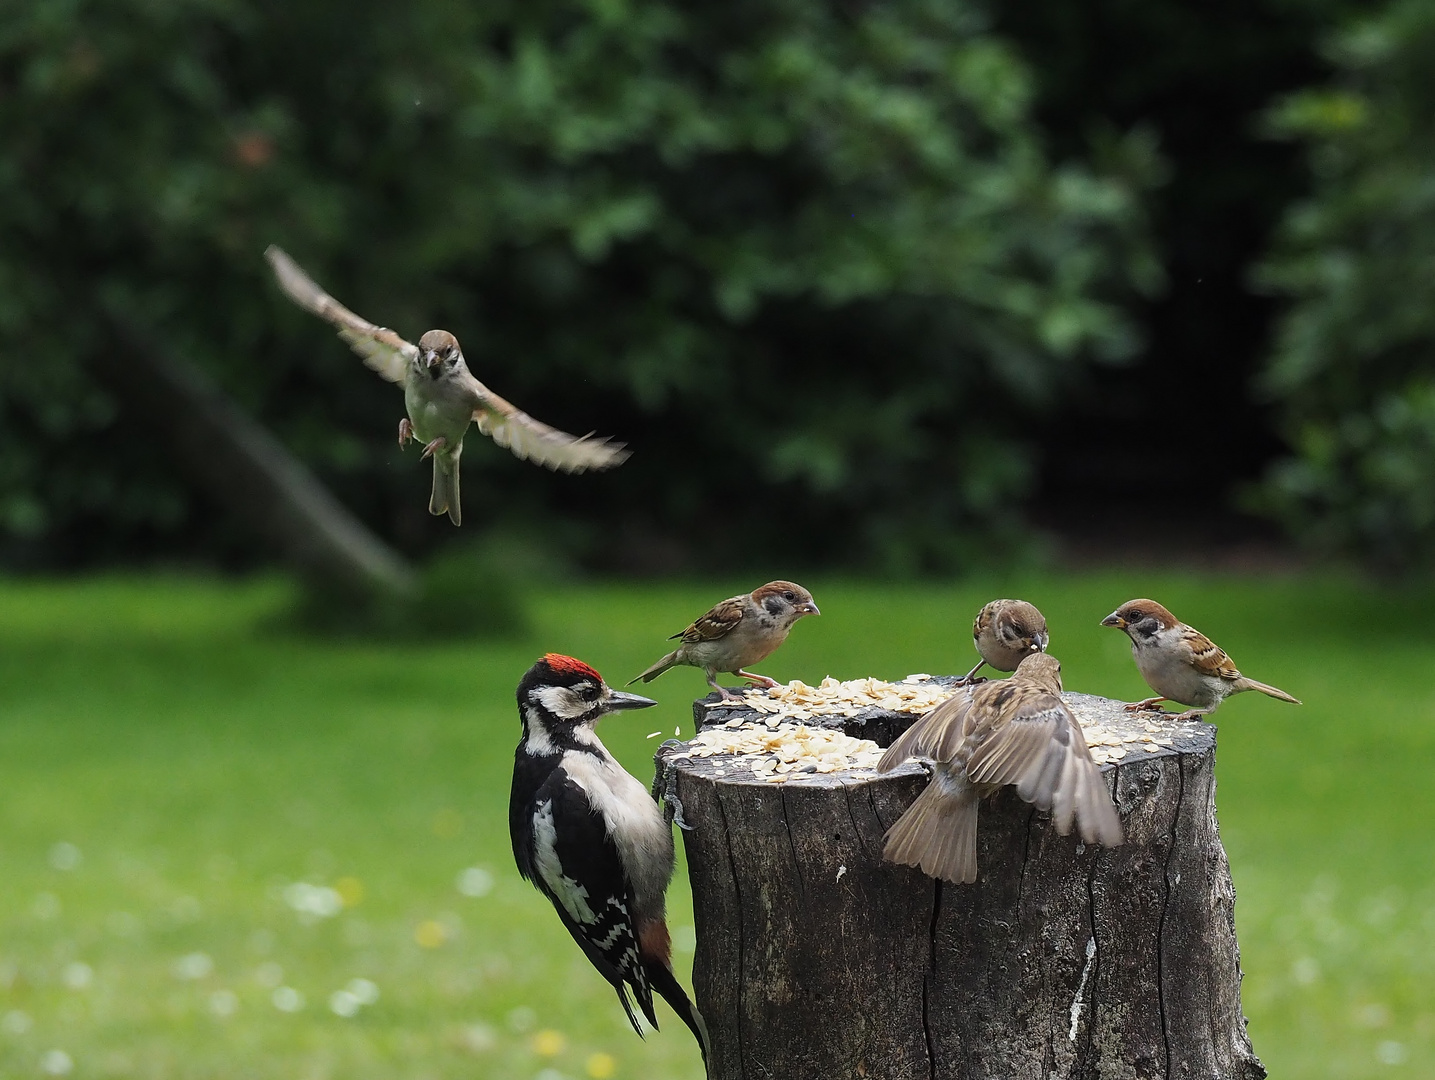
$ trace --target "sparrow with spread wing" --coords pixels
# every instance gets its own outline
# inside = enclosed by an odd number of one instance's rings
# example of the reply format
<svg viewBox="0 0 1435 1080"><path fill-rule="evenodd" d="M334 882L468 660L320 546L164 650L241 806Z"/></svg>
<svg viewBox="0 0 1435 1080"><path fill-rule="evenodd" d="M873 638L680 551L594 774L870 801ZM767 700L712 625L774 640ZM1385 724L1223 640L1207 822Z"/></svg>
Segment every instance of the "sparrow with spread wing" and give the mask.
<svg viewBox="0 0 1435 1080"><path fill-rule="evenodd" d="M930 876L963 885L977 878L976 844L979 801L1005 785L1014 785L1021 799L1051 813L1058 834L1067 835L1075 825L1083 841L1113 847L1123 842L1122 830L1109 791L1089 751L1079 724L1061 698L1060 662L1045 653L1036 652L1021 661L1011 678L960 690L900 736L880 759L876 770L886 773L914 755L929 758L934 762L930 783L887 832L882 856L889 862L918 867Z"/></svg>
<svg viewBox="0 0 1435 1080"><path fill-rule="evenodd" d="M1050 642L1045 618L1034 605L1022 600L998 599L983 605L973 624L973 640L981 659L959 682L964 684L973 682L978 671L985 665L1003 672L1013 672L1024 658L1034 652L1044 652Z"/></svg>
<svg viewBox="0 0 1435 1080"><path fill-rule="evenodd" d="M742 670L748 666L761 662L780 646L797 620L809 614L821 614L807 589L792 582L778 580L762 585L751 593L735 596L722 601L669 640L680 640L681 644L630 682L650 682L672 667L682 665L698 667L704 670L708 682L725 700L741 697L718 685L715 674L725 671L749 680L755 685L771 687L777 685L773 679Z"/></svg>
<svg viewBox="0 0 1435 1080"><path fill-rule="evenodd" d="M398 435L401 450L411 439L424 444L423 458L433 457L434 466L430 513L438 517L446 513L455 526L461 524L459 466L464 437L470 423L519 458L565 473L617 466L630 455L621 444L589 436L575 437L539 422L489 390L470 373L456 337L444 330L430 330L414 345L391 330L367 322L329 296L284 251L272 245L264 252L282 289L297 304L334 325L342 339L380 376L404 387L407 416L400 421Z"/></svg>
<svg viewBox="0 0 1435 1080"><path fill-rule="evenodd" d="M1192 707L1178 716L1182 720L1210 714L1230 695L1252 690L1289 703L1302 704L1299 700L1278 688L1244 677L1225 652L1202 633L1176 619L1171 612L1152 599L1132 599L1102 620L1102 625L1123 630L1130 638L1133 657L1143 678L1158 696L1126 706L1132 710L1157 709L1167 699Z"/></svg>

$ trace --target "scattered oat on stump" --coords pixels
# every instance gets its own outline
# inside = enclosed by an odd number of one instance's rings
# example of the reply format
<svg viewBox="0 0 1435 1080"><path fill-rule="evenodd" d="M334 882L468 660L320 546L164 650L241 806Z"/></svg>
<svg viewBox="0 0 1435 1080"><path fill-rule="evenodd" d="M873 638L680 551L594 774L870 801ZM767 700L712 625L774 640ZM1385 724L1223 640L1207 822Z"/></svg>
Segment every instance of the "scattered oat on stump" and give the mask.
<svg viewBox="0 0 1435 1080"><path fill-rule="evenodd" d="M952 691L952 678L916 675L895 684L869 679L750 691L741 702L698 701L694 740L666 744L657 755L661 778L681 802L697 926L694 984L712 1041L712 1080L864 1077L876 1080L1052 1080L1059 1077L1256 1079L1265 1075L1245 1032L1229 867L1217 833L1214 800L1215 727L1152 713L1126 713L1119 702L1070 692L1064 695L1112 787L1127 839L1118 849L1085 848L1006 788L981 806L977 884L955 886L880 861L883 834L926 784L926 766L913 761L882 777L872 771L883 746Z"/></svg>

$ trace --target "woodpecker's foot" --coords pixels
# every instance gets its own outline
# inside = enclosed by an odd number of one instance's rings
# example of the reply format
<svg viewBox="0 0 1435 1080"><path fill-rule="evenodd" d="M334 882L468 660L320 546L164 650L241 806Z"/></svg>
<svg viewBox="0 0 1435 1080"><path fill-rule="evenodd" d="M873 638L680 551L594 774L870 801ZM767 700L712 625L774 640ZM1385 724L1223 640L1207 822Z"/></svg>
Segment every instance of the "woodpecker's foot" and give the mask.
<svg viewBox="0 0 1435 1080"><path fill-rule="evenodd" d="M446 446L446 439L441 436L426 444L421 456L422 459L428 459L438 450Z"/></svg>
<svg viewBox="0 0 1435 1080"><path fill-rule="evenodd" d="M1161 703L1165 702L1167 699L1163 697L1152 697L1139 702L1127 704L1124 707L1125 711L1137 712L1138 711L1161 711Z"/></svg>
<svg viewBox="0 0 1435 1080"><path fill-rule="evenodd" d="M398 445L401 450L405 448L407 443L412 440L416 440L413 430L411 421L406 416L399 421L398 430Z"/></svg>
<svg viewBox="0 0 1435 1080"><path fill-rule="evenodd" d="M669 746L676 746L680 744L679 739L668 739L660 746L657 756L659 764L652 788L652 797L664 807L666 817L684 831L693 831L694 827L688 824L684 818L682 805L676 794L677 780L677 771L663 755L663 750Z"/></svg>
<svg viewBox="0 0 1435 1080"><path fill-rule="evenodd" d="M749 680L751 687L771 689L779 685L776 681L768 677L757 674L749 673L743 670L739 670L732 673L738 677Z"/></svg>

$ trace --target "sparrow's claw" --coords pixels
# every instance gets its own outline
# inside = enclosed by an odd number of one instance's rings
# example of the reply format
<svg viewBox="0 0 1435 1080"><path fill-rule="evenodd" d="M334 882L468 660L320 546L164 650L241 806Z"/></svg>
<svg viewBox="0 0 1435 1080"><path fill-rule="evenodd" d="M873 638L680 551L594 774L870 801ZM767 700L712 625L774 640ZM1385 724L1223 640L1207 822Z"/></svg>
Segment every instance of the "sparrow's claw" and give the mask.
<svg viewBox="0 0 1435 1080"><path fill-rule="evenodd" d="M446 444L446 440L442 435L427 444L424 449L421 456L422 459L428 459L438 450L443 448Z"/></svg>
<svg viewBox="0 0 1435 1080"><path fill-rule="evenodd" d="M1161 704L1168 699L1162 697L1152 697L1139 702L1127 704L1124 707L1125 711L1137 712L1138 711L1161 711Z"/></svg>
<svg viewBox="0 0 1435 1080"><path fill-rule="evenodd" d="M403 450L408 442L416 439L413 430L411 422L406 416L400 420L398 427L398 444L400 449Z"/></svg>
<svg viewBox="0 0 1435 1080"><path fill-rule="evenodd" d="M743 700L745 694L733 691L721 686L716 686L716 690L724 700L738 701Z"/></svg>
<svg viewBox="0 0 1435 1080"><path fill-rule="evenodd" d="M1183 721L1192 720L1206 716L1214 710L1199 708L1193 708L1178 714L1170 714L1169 719L1176 721Z"/></svg>
<svg viewBox="0 0 1435 1080"><path fill-rule="evenodd" d="M739 677L748 680L753 688L764 688L769 689L779 686L778 682L768 677L740 670L733 673Z"/></svg>
<svg viewBox="0 0 1435 1080"><path fill-rule="evenodd" d="M988 677L971 675L958 677L952 685L955 687L973 687L984 683L990 681Z"/></svg>

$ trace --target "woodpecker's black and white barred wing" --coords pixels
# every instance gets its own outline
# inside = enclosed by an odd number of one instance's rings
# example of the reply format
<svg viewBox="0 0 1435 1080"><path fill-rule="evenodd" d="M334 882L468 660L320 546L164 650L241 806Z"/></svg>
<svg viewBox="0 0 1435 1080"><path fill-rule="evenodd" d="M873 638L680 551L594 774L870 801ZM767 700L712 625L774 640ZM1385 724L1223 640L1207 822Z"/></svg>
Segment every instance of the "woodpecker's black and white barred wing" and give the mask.
<svg viewBox="0 0 1435 1080"><path fill-rule="evenodd" d="M636 1032L643 1033L627 994L628 987L651 1025L657 1029L651 986L641 958L634 920L632 887L623 869L618 850L584 792L561 768L555 770L526 805L532 827L527 851L514 847L520 873L549 898L563 923L593 965L614 988Z"/></svg>
<svg viewBox="0 0 1435 1080"><path fill-rule="evenodd" d="M335 326L340 336L363 360L366 365L390 382L402 384L410 362L419 355L417 347L389 329L370 323L342 305L320 287L279 247L271 245L264 253L281 287L295 303Z"/></svg>

